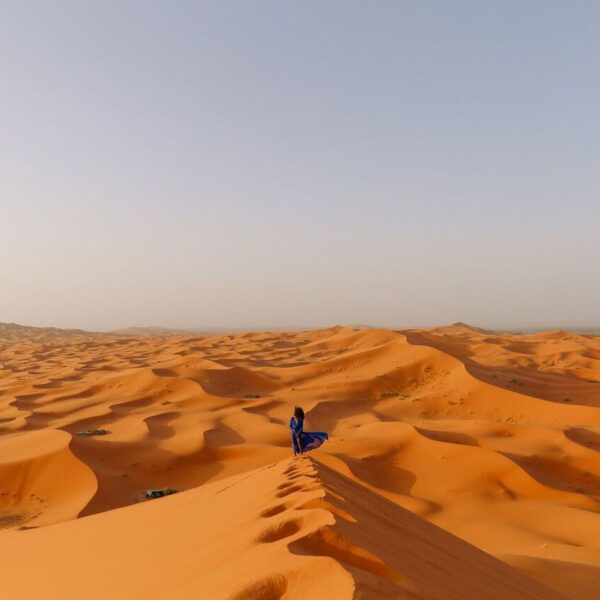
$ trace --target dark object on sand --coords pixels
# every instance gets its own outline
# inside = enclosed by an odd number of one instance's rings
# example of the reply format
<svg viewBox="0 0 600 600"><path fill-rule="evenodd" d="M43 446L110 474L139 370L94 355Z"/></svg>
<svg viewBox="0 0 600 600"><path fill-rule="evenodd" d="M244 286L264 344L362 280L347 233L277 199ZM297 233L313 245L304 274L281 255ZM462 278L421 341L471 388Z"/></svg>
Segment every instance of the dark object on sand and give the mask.
<svg viewBox="0 0 600 600"><path fill-rule="evenodd" d="M258 394L248 394L244 395L244 398L249 399L255 399L260 398L260 395Z"/></svg>
<svg viewBox="0 0 600 600"><path fill-rule="evenodd" d="M107 430L103 429L94 429L90 430L86 430L77 432L77 435L83 437L90 436L105 435L109 433Z"/></svg>
<svg viewBox="0 0 600 600"><path fill-rule="evenodd" d="M145 492L145 497L149 499L157 498L170 495L181 492L181 489L164 488L162 489L150 489Z"/></svg>

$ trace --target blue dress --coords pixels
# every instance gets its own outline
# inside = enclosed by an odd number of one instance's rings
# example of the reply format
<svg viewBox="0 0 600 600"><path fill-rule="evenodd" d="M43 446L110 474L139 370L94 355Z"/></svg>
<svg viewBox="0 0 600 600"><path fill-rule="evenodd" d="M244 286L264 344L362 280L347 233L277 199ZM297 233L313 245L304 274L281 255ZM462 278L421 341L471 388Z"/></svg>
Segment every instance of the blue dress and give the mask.
<svg viewBox="0 0 600 600"><path fill-rule="evenodd" d="M300 451L298 444L297 436L299 436L302 449L303 452L315 449L322 445L324 441L328 439L328 434L324 432L303 432L303 419L297 420L296 418L292 417L289 424L291 435L293 449L296 456Z"/></svg>

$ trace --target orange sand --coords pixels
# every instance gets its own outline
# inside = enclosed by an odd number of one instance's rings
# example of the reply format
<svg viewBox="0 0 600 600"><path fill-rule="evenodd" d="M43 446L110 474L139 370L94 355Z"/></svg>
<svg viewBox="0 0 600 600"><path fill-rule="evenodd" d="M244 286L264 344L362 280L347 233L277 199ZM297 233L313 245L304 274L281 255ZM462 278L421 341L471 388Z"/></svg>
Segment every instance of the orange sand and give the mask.
<svg viewBox="0 0 600 600"><path fill-rule="evenodd" d="M499 335L462 325L406 332L342 328L301 332L174 336L102 334L0 325L0 556L3 566L2 595L8 598L141 598L145 597L263 599L303 597L310 590L330 598L599 598L600 590L600 338L557 331L532 335ZM331 440L304 460L292 460L287 422L295 403L307 411L306 429L329 431ZM144 489L165 486L184 488L187 492L159 500L142 501ZM106 428L108 436L78 437L78 430Z"/></svg>

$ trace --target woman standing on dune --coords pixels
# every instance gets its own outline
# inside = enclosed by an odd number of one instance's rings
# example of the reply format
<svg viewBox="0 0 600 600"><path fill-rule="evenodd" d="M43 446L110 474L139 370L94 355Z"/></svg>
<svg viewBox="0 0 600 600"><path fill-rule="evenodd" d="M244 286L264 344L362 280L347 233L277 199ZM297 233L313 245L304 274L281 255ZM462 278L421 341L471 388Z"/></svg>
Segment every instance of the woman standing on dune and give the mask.
<svg viewBox="0 0 600 600"><path fill-rule="evenodd" d="M290 428L294 455L300 454L301 455L306 451L315 449L322 445L324 441L328 439L328 434L324 432L304 432L303 427L305 415L301 407L295 406L293 417L291 417L289 426Z"/></svg>

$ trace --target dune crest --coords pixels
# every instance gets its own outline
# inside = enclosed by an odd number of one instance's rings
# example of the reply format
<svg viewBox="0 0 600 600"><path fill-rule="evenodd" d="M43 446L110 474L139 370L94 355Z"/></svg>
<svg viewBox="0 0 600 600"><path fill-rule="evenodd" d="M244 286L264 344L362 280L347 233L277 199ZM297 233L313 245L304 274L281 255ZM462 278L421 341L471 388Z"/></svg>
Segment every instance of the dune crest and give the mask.
<svg viewBox="0 0 600 600"><path fill-rule="evenodd" d="M198 597L245 599L305 598L307 594L339 598L409 598L430 600L473 597L490 599L557 600L562 597L499 561L377 495L321 463L306 458L286 460L178 495L136 507L130 507L61 525L59 537L52 527L29 532L27 540L20 532L11 532L0 538L0 555L6 556L3 589L13 598L30 598L41 588L46 598L77 598L83 588L88 598ZM35 578L24 576L33 566L44 564L44 568L34 569ZM48 557L48 543L58 551Z"/></svg>

